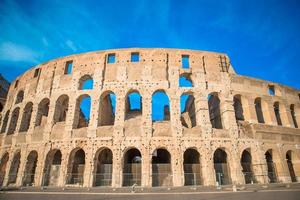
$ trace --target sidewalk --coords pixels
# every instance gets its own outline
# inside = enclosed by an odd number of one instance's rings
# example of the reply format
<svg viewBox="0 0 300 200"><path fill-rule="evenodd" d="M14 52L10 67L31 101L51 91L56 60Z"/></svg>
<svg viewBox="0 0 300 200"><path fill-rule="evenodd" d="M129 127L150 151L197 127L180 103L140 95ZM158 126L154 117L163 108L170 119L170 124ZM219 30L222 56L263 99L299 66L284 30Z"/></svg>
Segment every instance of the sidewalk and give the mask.
<svg viewBox="0 0 300 200"><path fill-rule="evenodd" d="M39 187L21 187L23 188L9 187L1 188L2 193L8 192L13 192L17 193L18 192L22 193L26 192L31 193L39 193L43 192L52 193L88 193L111 194L130 194L135 193L139 194L151 193L155 194L159 193L164 194L164 193L168 194L185 193L215 193L238 192L254 192L275 190L291 190L300 191L300 183L278 183L274 184L254 184L242 185L236 186L236 189L231 185L222 186L220 190L215 187L211 186L200 186L192 187L194 186L172 187L156 187L148 188L138 187L134 188L130 187L115 188L107 187L95 187L91 188L75 187L43 187L45 188Z"/></svg>

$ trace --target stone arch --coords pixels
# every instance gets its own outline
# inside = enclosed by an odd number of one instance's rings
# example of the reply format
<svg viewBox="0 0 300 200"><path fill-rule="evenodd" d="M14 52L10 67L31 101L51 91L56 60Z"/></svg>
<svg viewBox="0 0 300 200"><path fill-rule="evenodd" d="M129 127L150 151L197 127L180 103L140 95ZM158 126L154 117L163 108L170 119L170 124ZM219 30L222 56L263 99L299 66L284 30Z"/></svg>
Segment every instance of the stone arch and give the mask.
<svg viewBox="0 0 300 200"><path fill-rule="evenodd" d="M237 121L244 121L245 118L244 117L243 105L242 104L241 95L238 94L234 96L233 99L234 104L233 104L235 112L235 117Z"/></svg>
<svg viewBox="0 0 300 200"><path fill-rule="evenodd" d="M219 184L222 185L226 185L231 183L231 178L229 166L228 161L228 156L224 148L219 148L217 149L216 149L213 155L214 167L216 175L216 179Z"/></svg>
<svg viewBox="0 0 300 200"><path fill-rule="evenodd" d="M171 156L171 155L167 149L163 148L159 148L155 149L152 155L152 163L151 161L152 167L152 186L172 186L173 184L172 175Z"/></svg>
<svg viewBox="0 0 300 200"><path fill-rule="evenodd" d="M280 111L280 107L279 102L274 102L273 106L276 119L277 123L277 125L282 126L282 121Z"/></svg>
<svg viewBox="0 0 300 200"><path fill-rule="evenodd" d="M184 178L184 185L201 185L201 173L200 156L199 152L196 149L192 148L187 148L183 155L183 160Z"/></svg>
<svg viewBox="0 0 300 200"><path fill-rule="evenodd" d="M136 90L132 90L128 92L125 99L125 119L135 118L135 117L143 115L142 114L142 97L138 91Z"/></svg>
<svg viewBox="0 0 300 200"><path fill-rule="evenodd" d="M79 83L78 88L80 90L89 90L93 89L93 78L92 76L87 74L88 75L84 75L79 79Z"/></svg>
<svg viewBox="0 0 300 200"><path fill-rule="evenodd" d="M94 177L93 186L111 186L112 182L112 173L113 167L112 169L113 159L113 155L112 150L106 147L102 147L104 148L100 148L96 153L94 159L94 173L93 171Z"/></svg>
<svg viewBox="0 0 300 200"><path fill-rule="evenodd" d="M288 167L289 172L291 179L292 182L296 182L299 181L300 171L300 160L298 156L295 154L297 153L291 150L288 150L286 153L286 160Z"/></svg>
<svg viewBox="0 0 300 200"><path fill-rule="evenodd" d="M68 111L69 103L69 99L68 95L64 95L66 94L62 95L57 99L55 106L55 108L53 120L54 124L60 122L65 122L66 120L67 115Z"/></svg>
<svg viewBox="0 0 300 200"><path fill-rule="evenodd" d="M21 90L17 93L15 104L21 103L23 101L24 97L24 92L25 91Z"/></svg>
<svg viewBox="0 0 300 200"><path fill-rule="evenodd" d="M33 104L34 103L30 102L28 103L27 103L23 111L23 113L20 127L19 132L24 132L28 130L30 126L30 124L33 108Z"/></svg>
<svg viewBox="0 0 300 200"><path fill-rule="evenodd" d="M130 148L124 153L123 160L123 186L131 186L134 184L138 185L139 186L141 185L142 173L142 156L140 151L136 148Z"/></svg>
<svg viewBox="0 0 300 200"><path fill-rule="evenodd" d="M182 125L185 127L190 128L197 126L196 121L197 123L196 116L195 99L193 95L194 94L189 92L187 93L183 93L180 98L180 105L181 117L180 117Z"/></svg>
<svg viewBox="0 0 300 200"><path fill-rule="evenodd" d="M28 154L24 174L23 181L23 185L26 186L30 186L34 185L35 179L35 175L37 164L38 155L37 151L33 150Z"/></svg>
<svg viewBox="0 0 300 200"><path fill-rule="evenodd" d="M264 116L262 110L262 105L261 98L259 97L255 99L254 103L255 105L255 109L258 123L265 123Z"/></svg>
<svg viewBox="0 0 300 200"><path fill-rule="evenodd" d="M170 119L170 103L169 98L168 96L164 90L156 90L152 95L152 121L169 121Z"/></svg>
<svg viewBox="0 0 300 200"><path fill-rule="evenodd" d="M242 171L244 176L245 182L247 184L257 182L255 179L253 171L252 160L251 150L250 148L246 148L242 153L240 162L242 167Z"/></svg>
<svg viewBox="0 0 300 200"><path fill-rule="evenodd" d="M1 130L1 133L5 133L8 123L9 118L10 110L8 110L5 115L3 119Z"/></svg>
<svg viewBox="0 0 300 200"><path fill-rule="evenodd" d="M61 168L62 154L60 150L58 149L51 149L47 154L44 167L43 186L58 186L58 184Z"/></svg>
<svg viewBox="0 0 300 200"><path fill-rule="evenodd" d="M114 125L116 108L116 94L111 91L106 91L102 93L100 97L99 107L98 126L109 126Z"/></svg>
<svg viewBox="0 0 300 200"><path fill-rule="evenodd" d="M46 125L49 111L50 100L48 98L44 98L38 105L37 116L36 115L35 127L40 126L42 127Z"/></svg>
<svg viewBox="0 0 300 200"><path fill-rule="evenodd" d="M73 127L73 128L77 129L79 128L88 127L89 125L91 110L91 98L89 95L85 94L78 96L76 103L76 108L74 116Z"/></svg>
<svg viewBox="0 0 300 200"><path fill-rule="evenodd" d="M7 163L9 159L9 155L8 152L5 152L2 156L1 160L0 161L0 186L3 186L4 178L5 178L6 170Z"/></svg>
<svg viewBox="0 0 300 200"><path fill-rule="evenodd" d="M179 78L179 87L193 87L193 82L191 78L191 73L184 73L180 75Z"/></svg>
<svg viewBox="0 0 300 200"><path fill-rule="evenodd" d="M277 173L275 164L274 159L275 155L274 154L274 150L272 149L270 149L265 152L265 157L267 165L267 170L268 178L270 183L274 183L277 182Z"/></svg>
<svg viewBox="0 0 300 200"><path fill-rule="evenodd" d="M208 95L208 104L210 120L212 127L212 128L221 129L223 128L221 115L220 106L220 100L218 96L218 93L214 92Z"/></svg>
<svg viewBox="0 0 300 200"><path fill-rule="evenodd" d="M85 162L85 158L86 158L84 150L80 148L76 148L72 150L69 156L67 171L67 175L66 182L68 184L76 184L83 185L84 178Z"/></svg>
<svg viewBox="0 0 300 200"><path fill-rule="evenodd" d="M0 103L0 113L1 113L4 107L3 103L1 101Z"/></svg>
<svg viewBox="0 0 300 200"><path fill-rule="evenodd" d="M18 107L14 109L12 113L9 125L7 132L7 135L11 135L12 134L16 131L17 125L17 124L19 117L20 108Z"/></svg>
<svg viewBox="0 0 300 200"><path fill-rule="evenodd" d="M292 104L290 106L290 111L293 123L294 127L297 128L298 128L298 124L295 112L295 106L296 105Z"/></svg>
<svg viewBox="0 0 300 200"><path fill-rule="evenodd" d="M14 154L13 160L12 160L9 172L8 182L8 186L10 184L15 184L17 180L17 177L20 165L21 153L20 151L16 151Z"/></svg>

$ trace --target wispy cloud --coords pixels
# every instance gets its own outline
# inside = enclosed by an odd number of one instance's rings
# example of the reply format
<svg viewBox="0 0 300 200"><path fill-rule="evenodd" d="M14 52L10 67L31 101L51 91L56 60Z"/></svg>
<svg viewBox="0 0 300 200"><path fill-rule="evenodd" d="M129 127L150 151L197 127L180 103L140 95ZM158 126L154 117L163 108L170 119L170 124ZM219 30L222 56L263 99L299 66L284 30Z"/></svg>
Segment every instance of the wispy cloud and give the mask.
<svg viewBox="0 0 300 200"><path fill-rule="evenodd" d="M78 51L77 50L76 46L75 45L71 40L67 40L66 43L67 47L68 47L74 52Z"/></svg>
<svg viewBox="0 0 300 200"><path fill-rule="evenodd" d="M0 60L5 61L23 62L27 62L38 63L39 61L39 57L40 57L39 53L29 48L28 47L13 43L14 42L5 42L1 44L0 45Z"/></svg>

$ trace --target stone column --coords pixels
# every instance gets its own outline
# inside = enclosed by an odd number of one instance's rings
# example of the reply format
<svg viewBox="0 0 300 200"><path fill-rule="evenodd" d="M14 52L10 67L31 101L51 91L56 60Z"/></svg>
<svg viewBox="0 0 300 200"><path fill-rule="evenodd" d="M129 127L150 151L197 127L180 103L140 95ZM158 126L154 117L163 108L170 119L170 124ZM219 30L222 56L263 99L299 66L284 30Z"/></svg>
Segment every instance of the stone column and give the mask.
<svg viewBox="0 0 300 200"><path fill-rule="evenodd" d="M198 149L201 149L201 153L200 157L201 161L200 162L202 171L201 172L203 180L203 185L208 186L212 186L216 185L216 180L214 167L213 158L214 151L211 149L211 145L210 141L204 141L203 146L202 146Z"/></svg>
<svg viewBox="0 0 300 200"><path fill-rule="evenodd" d="M23 150L25 151L21 151L20 164L19 168L18 173L16 184L16 186L22 186L23 184L23 178L25 171L25 169L27 161L28 152L27 148L25 149Z"/></svg>
<svg viewBox="0 0 300 200"><path fill-rule="evenodd" d="M66 184L67 179L68 167L69 155L70 155L68 151L63 149L61 149L62 156L61 161L60 173L58 174L60 174L58 182L58 186L61 187L65 186Z"/></svg>
<svg viewBox="0 0 300 200"><path fill-rule="evenodd" d="M144 187L151 187L151 172L150 174L151 168L151 162L152 156L150 151L149 150L149 143L146 143L142 150L141 149L142 153L142 181L141 186Z"/></svg>
<svg viewBox="0 0 300 200"><path fill-rule="evenodd" d="M184 181L183 162L183 157L180 144L178 140L178 138L176 142L177 144L174 146L177 148L174 148L171 155L171 159L173 178L173 186L178 187L178 186L182 186L184 185Z"/></svg>
<svg viewBox="0 0 300 200"><path fill-rule="evenodd" d="M121 160L120 153L121 155L121 150L119 146L120 145L116 145L118 146L113 149L113 162L112 179L112 187L121 187L122 185L122 181L121 183L122 177L122 171Z"/></svg>

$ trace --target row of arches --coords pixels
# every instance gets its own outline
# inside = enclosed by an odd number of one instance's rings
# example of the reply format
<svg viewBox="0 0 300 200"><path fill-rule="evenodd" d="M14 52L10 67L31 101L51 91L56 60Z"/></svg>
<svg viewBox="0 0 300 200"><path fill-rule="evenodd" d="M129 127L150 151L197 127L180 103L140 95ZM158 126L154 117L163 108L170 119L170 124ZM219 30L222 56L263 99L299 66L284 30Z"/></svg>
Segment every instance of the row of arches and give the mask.
<svg viewBox="0 0 300 200"><path fill-rule="evenodd" d="M266 119L266 111L268 111L268 104L265 102L259 97L254 99L254 105L257 122L260 123L265 123ZM234 104L233 104L235 112L235 117L237 121L240 120L242 121L245 120L244 113L244 107L248 107L242 104L243 100L242 101L243 97L238 94L233 97L233 100ZM282 106L278 101L277 101L273 103L273 110L275 117L277 125L282 126L283 124L282 115L285 111ZM296 105L292 104L289 107L289 113L291 117L293 127L298 128L298 124L296 116L295 106Z"/></svg>
<svg viewBox="0 0 300 200"><path fill-rule="evenodd" d="M267 172L266 176L269 182L278 182L277 166L274 161L278 156L271 148L265 152L266 166L259 166L253 162L250 149L245 149L241 155L240 162L245 183L255 183L260 182L256 179L264 174L258 174L259 167L266 168ZM164 148L158 148L152 153L151 164L151 168L152 186L173 186L173 177L172 160L170 152ZM93 158L94 166L91 174L93 186L111 186L113 177L113 153L110 148L103 147L98 150ZM139 149L133 147L126 150L122 159L122 186L142 185L142 171L143 157ZM81 148L75 148L69 153L65 181L65 185L82 185L85 180L86 166L86 152ZM199 185L203 184L203 179L200 158L200 154L195 148L188 148L183 154L183 165L184 185ZM42 186L58 186L62 172L62 165L63 155L59 149L52 149L47 153L43 169ZM217 148L213 154L213 163L215 174L215 178L218 183L224 185L232 183L231 176L230 162L225 148ZM38 155L37 151L33 150L27 156L24 173L22 177L22 185L30 186L36 184L36 176ZM299 159L293 151L290 150L286 152L286 160L291 181L296 182L298 178L296 174L299 176L299 166L293 164L299 162ZM16 184L18 172L20 170L21 152L18 151L14 153L8 173L8 180L7 184ZM8 152L1 157L0 170L0 185L3 185L3 183L9 158Z"/></svg>

